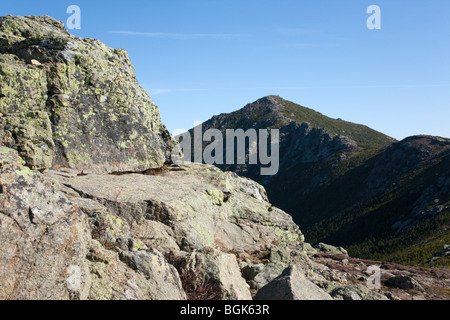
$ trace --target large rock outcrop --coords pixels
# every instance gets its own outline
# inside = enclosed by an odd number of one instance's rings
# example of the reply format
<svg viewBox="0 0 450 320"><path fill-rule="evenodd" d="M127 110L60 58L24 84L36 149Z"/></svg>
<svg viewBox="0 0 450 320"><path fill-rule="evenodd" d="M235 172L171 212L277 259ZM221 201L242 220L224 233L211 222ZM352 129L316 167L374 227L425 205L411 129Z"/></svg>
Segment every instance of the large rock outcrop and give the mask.
<svg viewBox="0 0 450 320"><path fill-rule="evenodd" d="M147 94L138 84L133 67L125 50L110 48L98 40L77 38L67 32L63 23L48 17L0 17L0 144L16 149L25 160L28 167L36 169L71 166L79 171L88 170L92 172L140 171L163 166L172 147L171 136L161 122L158 109Z"/></svg>
<svg viewBox="0 0 450 320"><path fill-rule="evenodd" d="M231 299L252 299L246 280L242 276L238 262L246 260L258 260L268 259L261 271L271 267L271 252L284 251L289 257L279 272L272 275L267 282L279 275L291 260L291 255L303 258L301 246L304 237L289 215L278 209L271 206L262 187L252 181L207 165L180 164L169 166L164 173L144 174L77 175L75 170L49 171L47 176L74 203L90 218L92 229L91 236L105 248L127 252L136 248L156 248L162 252L172 264L178 266L178 270L186 282L194 280L185 278L192 275L198 283L193 286L209 284L217 292L216 298ZM195 289L190 297L195 298Z"/></svg>
<svg viewBox="0 0 450 320"><path fill-rule="evenodd" d="M214 167L199 165L184 165L171 167L161 175L128 174L120 175L79 175L72 169L51 170L45 174L29 169L16 150L0 147L1 160L0 165L0 271L1 275L0 298L8 299L185 299L188 285L195 286L188 297L194 299L201 290L210 290L216 299L252 299L250 289L241 273L239 262L247 259L270 262L270 253L281 250L305 260L301 250L303 236L288 214L269 205L263 188L251 181L231 173L225 173Z"/></svg>
<svg viewBox="0 0 450 320"><path fill-rule="evenodd" d="M59 298L64 299L75 298L84 299L88 297L91 278L86 258L87 252L88 230L85 217L80 212L75 205L70 202L60 193L38 172L33 171L23 165L24 161L20 158L15 150L0 147L1 160L0 165L0 254L0 299L46 299Z"/></svg>
<svg viewBox="0 0 450 320"><path fill-rule="evenodd" d="M173 266L169 265L161 254L155 251L140 251L135 248L132 252L125 251L120 253L106 250L99 242L93 239L92 232L96 231L89 218L78 205L68 200L47 177L24 166L24 162L15 150L0 147L0 280L0 299L111 299L115 298L128 299L181 299L186 298L179 276ZM115 222L115 218L106 216Z"/></svg>

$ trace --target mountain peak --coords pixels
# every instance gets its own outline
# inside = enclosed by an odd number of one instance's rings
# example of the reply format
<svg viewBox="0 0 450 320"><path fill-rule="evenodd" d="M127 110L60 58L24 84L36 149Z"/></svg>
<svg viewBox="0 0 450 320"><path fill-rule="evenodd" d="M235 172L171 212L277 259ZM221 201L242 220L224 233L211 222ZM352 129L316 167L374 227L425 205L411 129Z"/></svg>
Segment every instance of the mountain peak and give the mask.
<svg viewBox="0 0 450 320"><path fill-rule="evenodd" d="M280 110L284 107L284 102L285 100L279 96L275 95L270 95L259 99L254 102L248 104L243 108L246 110L253 111L256 109L261 109L265 108L269 113L276 112Z"/></svg>
<svg viewBox="0 0 450 320"><path fill-rule="evenodd" d="M283 98L277 95L269 95L257 100L256 103L265 103L278 104L283 102L284 100Z"/></svg>
<svg viewBox="0 0 450 320"><path fill-rule="evenodd" d="M360 146L385 147L396 141L395 139L374 130L366 126L338 119L334 119L326 116L314 110L284 99L277 95L270 95L259 99L254 102L247 104L244 108L229 114L223 114L219 118L215 117L213 127L223 127L230 126L234 127L262 129L267 128L277 129L288 126L292 122L300 124L306 123L310 124L312 128L319 129L323 129L333 136L338 135L347 137L353 140Z"/></svg>

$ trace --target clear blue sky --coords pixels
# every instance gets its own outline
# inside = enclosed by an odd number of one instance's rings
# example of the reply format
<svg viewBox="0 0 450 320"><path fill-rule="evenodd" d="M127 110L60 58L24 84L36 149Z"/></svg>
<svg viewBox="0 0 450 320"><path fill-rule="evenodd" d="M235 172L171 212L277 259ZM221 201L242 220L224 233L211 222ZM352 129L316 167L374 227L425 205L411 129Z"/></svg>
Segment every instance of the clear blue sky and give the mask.
<svg viewBox="0 0 450 320"><path fill-rule="evenodd" d="M48 15L67 22L67 6L77 4L82 11L82 29L70 31L76 36L97 38L114 48L127 49L135 66L138 79L160 108L163 120L171 131L180 128L191 128L195 120L204 121L217 114L234 111L266 95L274 94L314 109L328 116L364 124L399 139L416 134L428 134L450 137L450 0L342 0L171 0L147 1L139 0L117 1L26 1L1 1L0 15ZM381 8L381 30L370 30L366 27L367 7L374 4Z"/></svg>

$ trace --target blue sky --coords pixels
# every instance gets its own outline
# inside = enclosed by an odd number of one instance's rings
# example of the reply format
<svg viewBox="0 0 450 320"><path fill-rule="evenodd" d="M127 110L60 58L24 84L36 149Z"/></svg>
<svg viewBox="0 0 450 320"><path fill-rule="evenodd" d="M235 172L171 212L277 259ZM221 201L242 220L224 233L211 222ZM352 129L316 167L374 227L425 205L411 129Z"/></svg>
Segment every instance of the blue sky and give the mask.
<svg viewBox="0 0 450 320"><path fill-rule="evenodd" d="M68 6L74 4L81 8L81 30L71 30L72 34L82 37L98 38L113 48L125 48L129 53L139 81L160 108L163 121L170 130L191 128L195 121L204 121L217 114L235 111L247 104L267 95L273 94L314 109L328 116L364 124L398 139L417 134L426 134L450 137L450 0L419 1L409 0L239 0L100 1L2 1L0 15L49 15L65 22L70 15L65 12ZM368 5L378 5L381 9L381 30L369 30L365 24L369 16L366 12Z"/></svg>

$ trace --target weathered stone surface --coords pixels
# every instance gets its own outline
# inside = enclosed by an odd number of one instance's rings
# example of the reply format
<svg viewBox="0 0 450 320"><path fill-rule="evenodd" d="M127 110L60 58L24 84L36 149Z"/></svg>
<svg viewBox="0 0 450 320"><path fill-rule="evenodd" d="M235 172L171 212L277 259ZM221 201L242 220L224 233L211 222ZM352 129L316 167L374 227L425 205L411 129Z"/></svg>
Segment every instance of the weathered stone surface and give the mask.
<svg viewBox="0 0 450 320"><path fill-rule="evenodd" d="M303 244L303 249L308 256L311 256L317 253L318 251L310 244L306 242L304 243Z"/></svg>
<svg viewBox="0 0 450 320"><path fill-rule="evenodd" d="M258 290L265 286L270 282L277 277L285 270L286 266L286 265L279 262L273 262L275 263L270 263L266 266L257 274L250 280L250 284L252 288Z"/></svg>
<svg viewBox="0 0 450 320"><path fill-rule="evenodd" d="M295 266L291 266L284 271L281 275L259 290L255 297L255 300L332 300L331 296L306 278L304 274Z"/></svg>
<svg viewBox="0 0 450 320"><path fill-rule="evenodd" d="M11 165L24 165L25 161L20 157L17 151L6 147L0 146L0 166Z"/></svg>
<svg viewBox="0 0 450 320"><path fill-rule="evenodd" d="M360 295L356 292L355 291L357 290L351 290L351 288L347 287L338 287L332 291L330 295L335 299L338 300L338 299L347 300L362 300Z"/></svg>
<svg viewBox="0 0 450 320"><path fill-rule="evenodd" d="M13 161L7 165L3 157L0 166L0 299L84 299L88 297L91 280L90 274L85 257L87 252L86 246L89 240L89 234L86 219L66 197L56 191L52 186L41 174L19 164L22 161ZM3 156L6 152L13 157L16 151L2 147L0 152Z"/></svg>
<svg viewBox="0 0 450 320"><path fill-rule="evenodd" d="M118 217L108 212L107 208L93 200L78 198L70 200L56 189L55 185L48 177L21 165L25 163L14 149L0 148L0 299L135 299L186 299L177 271L169 265L161 254L149 249L140 241L132 237L129 226Z"/></svg>
<svg viewBox="0 0 450 320"><path fill-rule="evenodd" d="M266 200L265 194L255 197L253 189L247 194L248 187L252 182L256 189L261 188L255 183L231 173L225 173L214 167L195 164L197 165L181 165L184 171L176 170L157 176L133 174L119 176L113 175L91 175L68 178L57 175L51 176L62 184L68 186L77 192L81 197L96 200L129 224L132 231L144 234L145 230L140 226L152 220L167 226L159 231L158 237L175 239L177 246L184 250L215 248L225 251L242 252L252 252L278 246L282 247L297 246L303 242L303 235L287 214L271 206ZM208 190L217 190L221 192L229 189L227 200L220 206L212 200ZM155 244L147 237L141 241L149 245Z"/></svg>
<svg viewBox="0 0 450 320"><path fill-rule="evenodd" d="M325 253L330 254L338 255L339 254L348 255L347 251L343 248L341 247L337 247L322 243L319 243L318 246L318 250Z"/></svg>
<svg viewBox="0 0 450 320"><path fill-rule="evenodd" d="M355 284L350 284L346 285L342 284L336 284L329 286L327 291L329 291L330 295L336 300L389 300L386 295L375 291L370 290L367 286L357 283L353 283ZM334 289L331 288L334 287Z"/></svg>
<svg viewBox="0 0 450 320"><path fill-rule="evenodd" d="M393 277L389 278L386 282L386 285L402 289L411 289L419 291L423 291L424 290L422 286L414 279L412 277L406 276L395 276L397 277Z"/></svg>
<svg viewBox="0 0 450 320"><path fill-rule="evenodd" d="M268 266L262 265L263 273L249 283L258 283L258 289L282 273L292 260L290 250L300 250L304 239L303 235L287 214L271 206L267 199L264 189L253 181L239 177L232 173L225 173L215 167L196 164L181 164L169 168L168 172L160 175L127 174L123 175L94 175L78 176L51 170L46 174L58 186L64 186L61 190L90 217L94 239L107 248L113 248L126 252L133 251L133 244L138 243L149 248L157 248L166 255L176 251L185 262L184 267L177 268L182 274L195 275L197 280L181 278L185 282L189 281L201 286L214 285L216 292L215 298L251 300L250 288L242 276L237 260L250 259L269 262ZM135 255L135 253L127 253L120 256ZM195 298L195 292L188 293Z"/></svg>
<svg viewBox="0 0 450 320"><path fill-rule="evenodd" d="M251 262L247 264L247 275L246 279L247 279L252 289L259 290L281 274L292 262L294 260L291 256L292 251L286 248L274 247L270 249L270 253L267 255L268 261L265 265L257 264L255 265ZM293 251L296 252L301 252L299 251Z"/></svg>
<svg viewBox="0 0 450 320"><path fill-rule="evenodd" d="M208 284L215 286L218 296L215 298L229 300L251 300L252 298L247 284L241 274L241 272L235 256L232 254L228 254L221 252L218 250L210 250L212 251L194 252L187 257L187 262L186 271L192 274L196 274L203 284L203 285Z"/></svg>
<svg viewBox="0 0 450 320"><path fill-rule="evenodd" d="M147 279L151 288L150 294L153 300L186 300L186 295L182 287L178 272L172 265L168 264L163 255L154 249L150 251L124 252L121 255L121 259L132 268L143 274Z"/></svg>
<svg viewBox="0 0 450 320"><path fill-rule="evenodd" d="M29 166L36 169L71 166L79 171L86 170L93 172L142 171L163 165L173 145L171 136L161 123L158 109L136 80L134 69L125 50L114 50L97 40L74 37L65 30L64 24L49 17L8 17L0 17L0 115L0 143L18 150Z"/></svg>
<svg viewBox="0 0 450 320"><path fill-rule="evenodd" d="M416 299L435 300L447 300L449 295L445 292L450 289L450 271L446 269L421 268L401 265L393 263L365 260L347 257L348 262L344 263L342 259L342 254L336 255L331 255L320 252L310 258L315 262L311 265L311 269L320 276L315 278L309 277L313 282L326 291L335 299L344 299L349 297L349 293L354 292L363 300L412 300ZM392 286L388 285L387 280L396 277L407 277L412 278L418 282L423 288L423 290L411 289L403 289L396 286ZM380 275L381 284L379 288L373 288L374 280L368 277L374 276L374 272L368 272L368 268L379 265L381 274ZM372 285L372 290L369 290L368 283Z"/></svg>

